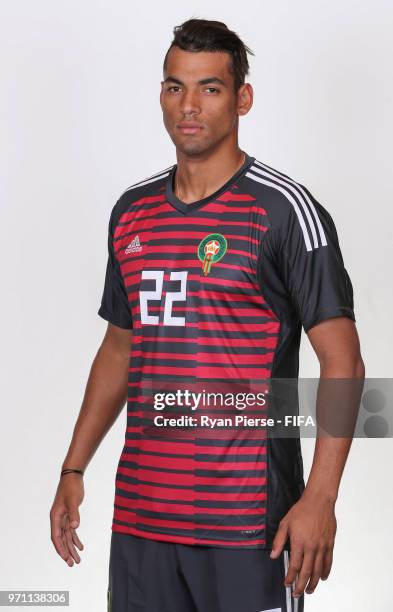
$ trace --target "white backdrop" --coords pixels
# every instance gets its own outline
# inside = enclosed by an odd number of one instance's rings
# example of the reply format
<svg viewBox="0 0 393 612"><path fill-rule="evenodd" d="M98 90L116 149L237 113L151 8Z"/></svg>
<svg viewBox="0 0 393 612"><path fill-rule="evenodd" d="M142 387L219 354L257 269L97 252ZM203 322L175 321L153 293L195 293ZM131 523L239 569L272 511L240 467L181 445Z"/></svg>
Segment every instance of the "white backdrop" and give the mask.
<svg viewBox="0 0 393 612"><path fill-rule="evenodd" d="M354 287L357 324L368 377L392 377L392 159L392 4L387 1L324 0L215 2L214 11L206 0L196 2L132 3L128 1L2 0L0 7L0 60L2 92L0 98L2 253L2 421L0 445L1 479L1 532L0 589L70 589L70 611L105 610L115 470L124 440L125 409L94 457L85 476L86 496L81 509L80 537L85 545L81 564L70 569L56 553L50 540L49 513L61 466L79 410L91 362L107 325L97 314L104 281L108 219L113 204L127 186L175 163L175 151L162 123L159 95L163 58L172 38L172 28L192 16L222 20L254 50L249 78L255 90L254 108L240 122L240 145L245 151L306 185L331 214L336 222L344 259ZM392 439L386 440L354 440L337 504L338 528L332 574L305 602L308 612L389 612L392 608L393 586L391 576ZM306 335L302 335L301 376L318 376L319 367ZM310 467L314 440L302 441L306 476Z"/></svg>

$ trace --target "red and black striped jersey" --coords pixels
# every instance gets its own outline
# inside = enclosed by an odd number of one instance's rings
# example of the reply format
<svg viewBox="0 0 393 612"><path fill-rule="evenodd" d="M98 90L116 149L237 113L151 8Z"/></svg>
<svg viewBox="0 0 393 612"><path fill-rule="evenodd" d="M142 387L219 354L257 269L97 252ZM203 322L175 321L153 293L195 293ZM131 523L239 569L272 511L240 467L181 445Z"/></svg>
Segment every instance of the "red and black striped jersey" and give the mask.
<svg viewBox="0 0 393 612"><path fill-rule="evenodd" d="M270 548L280 520L304 491L303 468L299 438L269 438L264 428L211 428L204 433L198 419L196 429L179 418L219 417L240 411L228 405L225 410L200 404L197 409L182 401L187 394L209 390L261 390L264 381L274 378L298 378L300 334L328 317L346 316L355 321L352 284L343 262L336 230L331 216L305 186L247 154L243 165L218 191L189 205L179 200L174 193L175 164L125 189L114 206L109 221L107 269L99 315L117 326L133 330L130 352L126 434L117 470L112 530L158 540L230 548ZM164 427L157 425L156 416L176 418ZM164 408L155 401L166 394L173 398ZM240 412L263 415L263 407Z"/></svg>

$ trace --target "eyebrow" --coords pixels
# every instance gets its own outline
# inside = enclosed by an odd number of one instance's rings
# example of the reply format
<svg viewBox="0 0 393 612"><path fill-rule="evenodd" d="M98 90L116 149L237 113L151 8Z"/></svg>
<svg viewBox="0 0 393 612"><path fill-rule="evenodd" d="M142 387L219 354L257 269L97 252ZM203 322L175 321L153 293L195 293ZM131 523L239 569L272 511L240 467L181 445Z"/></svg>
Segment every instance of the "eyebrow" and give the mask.
<svg viewBox="0 0 393 612"><path fill-rule="evenodd" d="M212 77L208 77L204 79L202 79L197 82L199 85L203 85L211 83L216 83L220 84L225 87L226 87L226 83L221 78L214 76ZM176 78L172 76L168 76L164 79L163 83L172 82L176 83L179 85L184 85L184 84L181 80Z"/></svg>

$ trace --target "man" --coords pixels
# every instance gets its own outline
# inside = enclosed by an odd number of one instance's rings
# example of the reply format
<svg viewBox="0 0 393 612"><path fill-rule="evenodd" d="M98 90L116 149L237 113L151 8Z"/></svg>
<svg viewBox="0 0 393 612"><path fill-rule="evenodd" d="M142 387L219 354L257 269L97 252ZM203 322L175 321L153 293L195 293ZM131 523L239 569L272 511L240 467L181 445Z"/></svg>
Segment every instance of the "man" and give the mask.
<svg viewBox="0 0 393 612"><path fill-rule="evenodd" d="M319 360L321 378L363 378L364 369L354 317L352 285L343 263L333 219L306 187L241 150L238 145L238 121L253 105L253 89L244 79L248 73L247 46L221 22L192 19L174 30L175 36L165 58L160 100L165 126L176 148L177 163L132 185L121 194L110 215L106 279L99 313L108 323L106 334L93 363L82 407L63 467L75 470L62 475L51 511L52 539L58 553L70 565L81 560L75 548L83 549L76 531L83 494L83 471L127 400L127 429L117 471L109 574L108 607L112 612L139 611L253 612L303 610L304 591L311 593L330 573L336 525L334 507L351 438L318 438L311 473L305 487L299 438L269 438L263 428L194 432L192 426L162 425L164 416L190 417L199 411L180 401L189 390L236 389L243 385L260 390L259 381L298 377L298 356L302 325ZM154 405L157 393L162 400L170 389L168 406Z"/></svg>

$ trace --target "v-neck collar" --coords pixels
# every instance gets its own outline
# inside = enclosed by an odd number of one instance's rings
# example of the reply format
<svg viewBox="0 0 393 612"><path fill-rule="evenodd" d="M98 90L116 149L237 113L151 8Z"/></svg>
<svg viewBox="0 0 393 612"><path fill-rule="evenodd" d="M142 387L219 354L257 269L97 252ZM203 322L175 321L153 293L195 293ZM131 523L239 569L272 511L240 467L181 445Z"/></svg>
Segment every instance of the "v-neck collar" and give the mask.
<svg viewBox="0 0 393 612"><path fill-rule="evenodd" d="M244 150L245 160L243 164L229 180L217 190L213 193L200 200L190 203L186 203L177 198L174 192L174 179L177 168L177 163L173 166L167 178L166 187L166 195L167 201L175 207L179 211L185 214L193 212L203 205L208 203L215 199L229 188L247 169L255 160L255 157L250 157Z"/></svg>

